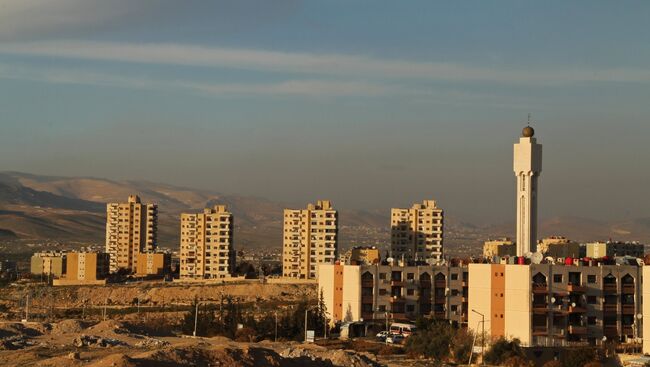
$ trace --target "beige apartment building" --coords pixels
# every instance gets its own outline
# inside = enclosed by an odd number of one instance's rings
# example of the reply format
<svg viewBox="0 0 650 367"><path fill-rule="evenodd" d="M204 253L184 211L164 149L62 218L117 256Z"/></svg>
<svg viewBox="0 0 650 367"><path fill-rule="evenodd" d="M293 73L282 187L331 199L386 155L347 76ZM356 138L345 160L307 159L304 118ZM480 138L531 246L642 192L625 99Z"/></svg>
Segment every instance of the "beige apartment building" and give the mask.
<svg viewBox="0 0 650 367"><path fill-rule="evenodd" d="M400 264L389 265L385 264L357 265L324 264L319 266L318 286L322 292L331 323L364 321L368 322L389 320L396 321L413 321L422 316L432 317L443 320L447 320L454 325L464 327L467 321L468 305L468 279L469 275L467 266L404 265Z"/></svg>
<svg viewBox="0 0 650 367"><path fill-rule="evenodd" d="M171 265L171 254L165 253L140 253L138 255L136 275L141 277L150 276L161 276L168 273Z"/></svg>
<svg viewBox="0 0 650 367"><path fill-rule="evenodd" d="M499 257L516 256L516 246L511 239L507 238L503 238L501 239L493 240L489 240L484 242L483 251L483 257L489 259L495 257L495 256Z"/></svg>
<svg viewBox="0 0 650 367"><path fill-rule="evenodd" d="M182 213L181 218L180 279L208 279L229 277L234 270L235 264L235 253L233 245L234 235L234 218L225 205L216 205L213 209L207 208L201 213Z"/></svg>
<svg viewBox="0 0 650 367"><path fill-rule="evenodd" d="M106 277L109 272L110 255L106 253L90 252L68 252L66 255L66 273L64 277L53 281L53 285L57 286L70 285L102 285L106 283Z"/></svg>
<svg viewBox="0 0 650 367"><path fill-rule="evenodd" d="M493 339L501 337L519 338L524 346L534 347L548 346L598 345L605 341L628 342L642 337L641 302L642 267L635 265L606 265L595 261L587 262L581 261L576 264L533 264L525 265L503 264L469 264L469 309L477 312L469 312L469 328L480 333L483 320L487 335Z"/></svg>
<svg viewBox="0 0 650 367"><path fill-rule="evenodd" d="M31 274L49 276L56 278L61 277L66 271L66 254L59 251L43 251L32 254L30 265L30 270Z"/></svg>
<svg viewBox="0 0 650 367"><path fill-rule="evenodd" d="M332 206L330 201L320 200L315 204L309 204L306 209L295 210L291 209L284 209L283 252L282 256L283 266L283 277L303 279L316 279L318 275L318 264L333 264L338 255L338 213Z"/></svg>
<svg viewBox="0 0 650 367"><path fill-rule="evenodd" d="M125 269L130 272L136 272L138 253L154 252L157 246L157 204L143 204L137 195L130 195L126 203L107 203L106 241L105 251L110 255L110 264L109 269L112 274L120 269Z"/></svg>
<svg viewBox="0 0 650 367"><path fill-rule="evenodd" d="M645 248L644 244L637 242L606 241L608 242L595 242L586 244L586 256L591 258L610 257L619 256L617 257L630 256L639 258L643 258L645 254Z"/></svg>
<svg viewBox="0 0 650 367"><path fill-rule="evenodd" d="M415 204L409 209L401 209L395 208L391 209L391 256L396 259L416 260L425 261L432 263L442 259L443 253L443 210L437 207L435 200L425 200L420 204Z"/></svg>
<svg viewBox="0 0 650 367"><path fill-rule="evenodd" d="M544 256L556 258L561 257L565 258L568 257L577 258L581 257L581 251L580 244L562 236L552 236L543 239L537 243L537 251L542 253Z"/></svg>

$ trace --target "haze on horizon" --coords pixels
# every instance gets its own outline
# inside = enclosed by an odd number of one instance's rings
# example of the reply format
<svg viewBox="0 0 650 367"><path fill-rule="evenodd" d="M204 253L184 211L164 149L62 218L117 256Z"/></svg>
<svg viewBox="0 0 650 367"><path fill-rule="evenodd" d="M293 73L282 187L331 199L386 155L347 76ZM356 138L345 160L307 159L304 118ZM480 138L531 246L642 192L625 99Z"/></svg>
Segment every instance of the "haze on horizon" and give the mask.
<svg viewBox="0 0 650 367"><path fill-rule="evenodd" d="M453 217L476 223L499 223L514 218L514 175L512 171L512 149L531 112L539 141L544 147L543 171L540 180L540 217L573 216L610 220L650 217L647 201L650 124L650 30L647 26L650 4L642 1L625 2L627 6L605 1L492 2L284 1L179 1L0 0L0 171L11 170L38 174L148 180L301 204L327 197L339 208L382 210L433 198Z"/></svg>

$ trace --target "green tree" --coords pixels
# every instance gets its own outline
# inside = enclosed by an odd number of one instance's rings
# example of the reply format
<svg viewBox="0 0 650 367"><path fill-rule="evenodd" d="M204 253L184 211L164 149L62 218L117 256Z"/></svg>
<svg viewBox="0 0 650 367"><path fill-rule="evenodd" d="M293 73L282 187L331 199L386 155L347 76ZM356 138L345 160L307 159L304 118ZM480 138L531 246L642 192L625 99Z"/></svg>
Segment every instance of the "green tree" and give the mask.
<svg viewBox="0 0 650 367"><path fill-rule="evenodd" d="M518 357L525 358L525 354L520 344L521 344L519 339L508 340L502 337L493 343L491 347L485 354L485 362L496 365L501 365L507 360L513 357Z"/></svg>
<svg viewBox="0 0 650 367"><path fill-rule="evenodd" d="M596 361L596 354L594 348L583 347L585 348L580 348L566 349L561 358L562 367L582 367L588 363Z"/></svg>

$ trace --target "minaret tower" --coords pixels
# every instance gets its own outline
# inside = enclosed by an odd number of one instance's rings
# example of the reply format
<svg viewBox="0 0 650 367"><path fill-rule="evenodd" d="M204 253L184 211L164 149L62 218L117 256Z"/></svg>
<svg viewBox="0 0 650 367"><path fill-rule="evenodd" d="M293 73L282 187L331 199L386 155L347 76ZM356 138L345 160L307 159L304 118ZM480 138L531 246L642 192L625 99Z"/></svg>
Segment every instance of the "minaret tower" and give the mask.
<svg viewBox="0 0 650 367"><path fill-rule="evenodd" d="M520 138L519 143L514 144L514 172L517 179L516 199L517 201L517 226L516 230L517 234L516 240L517 252L517 256L523 256L527 253L536 251L537 231L537 210L538 188L538 178L542 169L542 145L537 143L534 137L535 130L531 127L527 125L523 130Z"/></svg>

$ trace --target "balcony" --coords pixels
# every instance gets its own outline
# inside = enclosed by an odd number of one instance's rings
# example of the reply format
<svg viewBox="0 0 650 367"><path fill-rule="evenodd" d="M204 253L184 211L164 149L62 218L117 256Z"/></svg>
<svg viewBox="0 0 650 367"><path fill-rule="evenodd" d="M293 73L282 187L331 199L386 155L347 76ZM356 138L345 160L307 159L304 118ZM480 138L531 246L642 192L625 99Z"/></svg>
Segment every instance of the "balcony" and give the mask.
<svg viewBox="0 0 650 367"><path fill-rule="evenodd" d="M436 280L434 283L435 287L438 288L446 288L447 284L445 280Z"/></svg>
<svg viewBox="0 0 650 367"><path fill-rule="evenodd" d="M404 299L400 296L392 296L390 299L390 303L393 304L401 303L405 303L405 299Z"/></svg>
<svg viewBox="0 0 650 367"><path fill-rule="evenodd" d="M406 318L406 317L405 313L391 313L390 315L392 319L397 320L405 320Z"/></svg>
<svg viewBox="0 0 650 367"><path fill-rule="evenodd" d="M434 304L444 304L446 303L446 299L444 298L434 298Z"/></svg>
<svg viewBox="0 0 650 367"><path fill-rule="evenodd" d="M623 335L630 336L634 335L634 330L632 326L633 325L623 325L622 327L622 331Z"/></svg>
<svg viewBox="0 0 650 367"><path fill-rule="evenodd" d="M587 333L587 328L584 326L576 326L570 325L568 328L568 333L574 335L586 335Z"/></svg>
<svg viewBox="0 0 650 367"><path fill-rule="evenodd" d="M444 319L446 316L446 312L444 311L435 311L434 313L434 317L440 319Z"/></svg>
<svg viewBox="0 0 650 367"><path fill-rule="evenodd" d="M404 281L398 280L391 280L391 283L390 281L391 286L404 286Z"/></svg>
<svg viewBox="0 0 650 367"><path fill-rule="evenodd" d="M361 285L362 287L367 288L373 288L374 286L374 281L372 280L362 280Z"/></svg>
<svg viewBox="0 0 650 367"><path fill-rule="evenodd" d="M548 293L548 287L546 283L536 283L532 285L532 290L534 294L543 294Z"/></svg>
<svg viewBox="0 0 650 367"><path fill-rule="evenodd" d="M604 335L610 337L614 337L618 336L618 327L615 325L605 325L603 329L604 331Z"/></svg>
<svg viewBox="0 0 650 367"><path fill-rule="evenodd" d="M634 315L635 313L635 305L633 304L623 304L622 307L622 313L626 315Z"/></svg>
<svg viewBox="0 0 650 367"><path fill-rule="evenodd" d="M625 294L634 294L635 292L635 285L633 284L623 284L622 287L622 293Z"/></svg>
<svg viewBox="0 0 650 367"><path fill-rule="evenodd" d="M604 284L603 287L603 293L616 293L617 291L617 285L615 284Z"/></svg>
<svg viewBox="0 0 650 367"><path fill-rule="evenodd" d="M535 302L532 306L533 312L536 313L546 313L548 310L548 305L545 303L541 303L535 304Z"/></svg>
<svg viewBox="0 0 650 367"><path fill-rule="evenodd" d="M578 306L569 306L568 308L568 312L571 313L584 313L586 312L586 308L580 305L576 305Z"/></svg>
<svg viewBox="0 0 650 367"><path fill-rule="evenodd" d="M548 335L548 330L546 326L533 326L532 329L532 334L536 336L547 335Z"/></svg>
<svg viewBox="0 0 650 367"><path fill-rule="evenodd" d="M586 290L586 286L585 286L578 284L568 284L567 287L567 291L571 293L584 293Z"/></svg>
<svg viewBox="0 0 650 367"><path fill-rule="evenodd" d="M603 311L606 312L617 312L618 310L617 304L603 304Z"/></svg>

